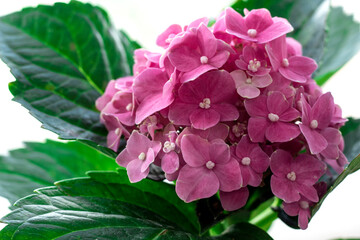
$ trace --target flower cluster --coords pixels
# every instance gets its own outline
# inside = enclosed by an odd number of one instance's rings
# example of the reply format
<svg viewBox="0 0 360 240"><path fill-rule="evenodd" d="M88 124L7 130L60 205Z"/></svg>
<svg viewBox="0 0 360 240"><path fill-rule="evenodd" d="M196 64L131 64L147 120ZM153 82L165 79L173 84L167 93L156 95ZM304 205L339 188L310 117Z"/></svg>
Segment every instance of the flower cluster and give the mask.
<svg viewBox="0 0 360 240"><path fill-rule="evenodd" d="M157 39L157 44L164 49L160 54L141 49L135 51L134 76L117 79L110 82L103 96L97 100L96 105L101 112L101 120L108 129L108 147L117 152L122 135L127 139L127 147L117 156L117 163L126 168L131 182L140 181L149 174L149 165L154 164L161 167L169 181L176 181L176 192L181 199L187 202L209 197L220 191L220 199L224 209L230 211L241 208L246 204L249 193L248 187L264 186L264 176L269 176L272 193L282 200L285 212L292 216L299 216L299 226L303 229L307 227L311 206L318 202L325 185L318 180L324 175L342 171L347 160L343 153L344 143L339 128L346 122L341 116L341 109L336 105L330 92L323 94L311 76L318 66L313 59L302 56L302 46L295 40L285 36L294 29L286 19L271 16L267 9L246 11L244 17L229 7L217 19L210 28L207 18L198 19L187 26L171 25Z"/></svg>

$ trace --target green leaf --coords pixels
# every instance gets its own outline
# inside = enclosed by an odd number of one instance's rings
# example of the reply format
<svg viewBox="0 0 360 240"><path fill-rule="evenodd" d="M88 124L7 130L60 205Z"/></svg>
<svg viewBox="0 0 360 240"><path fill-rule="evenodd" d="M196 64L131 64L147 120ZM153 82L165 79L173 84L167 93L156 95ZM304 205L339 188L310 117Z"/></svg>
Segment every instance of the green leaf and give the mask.
<svg viewBox="0 0 360 240"><path fill-rule="evenodd" d="M246 1L240 0L231 6L242 14L244 8L250 9L265 8L269 9L273 16L278 16L288 19L294 28L294 31L287 36L293 37L302 43L303 47L303 54L316 60L319 66L313 76L319 85L323 84L348 61L360 50L360 25L354 21L353 16L347 16L340 7L333 8L329 6L329 1L319 0L261 0L248 0Z"/></svg>
<svg viewBox="0 0 360 240"><path fill-rule="evenodd" d="M349 16L345 14L342 8L338 7L334 8L332 7L327 17L326 22L326 34L324 50L320 60L319 61L319 67L315 74L315 78L318 84L322 85L360 50L360 24L354 21L353 16Z"/></svg>
<svg viewBox="0 0 360 240"><path fill-rule="evenodd" d="M189 213L194 214L195 210L189 211L187 207L195 204L187 204L178 199L178 201L172 199L175 193L172 185L149 180L135 184L129 184L123 171L119 174L115 172L91 172L89 177L66 180L56 183L56 187L50 187L38 189L36 194L31 195L16 202L17 209L0 220L8 224L0 233L0 239L85 239L93 238L110 239L207 239L229 240L234 239L272 239L264 231L247 223L235 225L230 228L220 236L214 237L200 237L195 226L191 226ZM166 190L158 191L159 187ZM148 191L153 187L153 191ZM167 189L172 190L167 193Z"/></svg>
<svg viewBox="0 0 360 240"><path fill-rule="evenodd" d="M120 34L111 24L105 11L97 7L72 0L69 4L57 3L53 6L47 6L41 5L35 8L27 8L15 13L0 18L0 57L10 68L17 81L9 84L10 90L14 96L14 100L20 103L29 110L31 114L43 123L43 127L57 133L61 138L83 140L95 146L99 145L106 146L106 139L107 131L99 121L99 113L95 107L95 101L103 92L109 81L131 73L132 62L127 63L136 45L124 34ZM100 148L106 152L112 154L108 150Z"/></svg>
<svg viewBox="0 0 360 240"><path fill-rule="evenodd" d="M213 237L213 239L220 240L237 240L235 239L244 240L272 240L272 238L263 230L249 223L247 223L243 222L232 226L226 230L224 232L221 236Z"/></svg>
<svg viewBox="0 0 360 240"><path fill-rule="evenodd" d="M341 131L343 135L345 144L344 153L348 160L353 159L360 153L360 119L357 119L349 118L345 125L341 128Z"/></svg>
<svg viewBox="0 0 360 240"><path fill-rule="evenodd" d="M26 143L26 148L11 151L8 156L0 156L0 195L6 198L12 203L18 199L32 193L33 189L53 185L54 182L62 179L85 176L85 172L91 170L115 170L119 167L116 163L114 159L107 156L86 145L76 142L63 143L48 140L44 143L36 143L32 142Z"/></svg>
<svg viewBox="0 0 360 240"><path fill-rule="evenodd" d="M104 173L102 172L88 172L90 178L69 180L61 181L56 183L57 187L59 188L67 194L73 196L93 196L104 197L123 201L149 209L159 214L175 224L181 224L183 228L193 232L199 232L200 230L196 214L196 203L185 204L176 194L174 185L154 181L145 179L137 183L130 183L125 169L120 169L119 173L113 172ZM168 210L174 208L171 212Z"/></svg>

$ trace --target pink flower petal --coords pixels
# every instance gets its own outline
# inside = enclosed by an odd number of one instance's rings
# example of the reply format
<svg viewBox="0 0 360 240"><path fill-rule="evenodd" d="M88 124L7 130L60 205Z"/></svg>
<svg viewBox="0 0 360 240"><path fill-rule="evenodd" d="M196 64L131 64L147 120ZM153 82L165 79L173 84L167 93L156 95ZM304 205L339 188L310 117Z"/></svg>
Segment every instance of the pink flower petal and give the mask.
<svg viewBox="0 0 360 240"><path fill-rule="evenodd" d="M230 54L228 51L219 51L210 59L209 60L209 64L215 67L215 68L219 68L223 66L229 58Z"/></svg>
<svg viewBox="0 0 360 240"><path fill-rule="evenodd" d="M165 154L161 161L161 167L165 173L170 174L172 174L180 168L178 167L180 167L178 154L174 151L168 152L170 153Z"/></svg>
<svg viewBox="0 0 360 240"><path fill-rule="evenodd" d="M181 125L190 126L191 124L189 118L195 109L198 109L198 104L191 104L185 103L178 101L174 100L176 101L170 106L168 117L171 122L176 125Z"/></svg>
<svg viewBox="0 0 360 240"><path fill-rule="evenodd" d="M334 110L334 100L330 92L329 92L320 96L312 108L312 115L313 119L317 120L319 129L323 129L329 126L330 123L333 116Z"/></svg>
<svg viewBox="0 0 360 240"><path fill-rule="evenodd" d="M269 112L275 114L276 114L279 116L284 112L290 107L290 104L285 97L281 92L273 92L271 93L270 93L267 99L267 107Z"/></svg>
<svg viewBox="0 0 360 240"><path fill-rule="evenodd" d="M289 152L282 150L276 150L271 156L270 164L270 168L272 172L277 174L278 175L285 175L291 172L291 163L293 160L293 158Z"/></svg>
<svg viewBox="0 0 360 240"><path fill-rule="evenodd" d="M260 90L258 88L251 85L245 85L237 88L237 92L241 97L250 99L258 97L260 94Z"/></svg>
<svg viewBox="0 0 360 240"><path fill-rule="evenodd" d="M182 137L181 144L181 149L183 157L185 161L189 166L194 167L199 167L205 165L206 163L210 158L209 149L209 145L210 145L208 141L198 136L193 134L188 134L190 135L185 135Z"/></svg>
<svg viewBox="0 0 360 240"><path fill-rule="evenodd" d="M154 150L151 148L149 148L146 154L146 157L144 161L143 159L143 165L142 163L140 171L142 172L144 172L149 169L150 164L154 162L155 158Z"/></svg>
<svg viewBox="0 0 360 240"><path fill-rule="evenodd" d="M251 117L263 117L267 118L269 113L268 109L267 108L267 97L263 95L260 96L254 99L249 100L245 100L244 103L246 109L248 113Z"/></svg>
<svg viewBox="0 0 360 240"><path fill-rule="evenodd" d="M298 223L299 227L303 230L307 229L308 225L308 222L311 217L310 210L308 209L304 210L306 209L300 209L298 219Z"/></svg>
<svg viewBox="0 0 360 240"><path fill-rule="evenodd" d="M237 108L234 105L226 103L222 103L218 104L214 104L210 107L218 113L220 114L220 121L233 121L237 120L239 116L239 112Z"/></svg>
<svg viewBox="0 0 360 240"><path fill-rule="evenodd" d="M292 202L297 201L300 199L300 195L298 191L294 188L294 183L284 178L281 178L274 175L272 175L270 182L271 187L273 194L286 202Z"/></svg>
<svg viewBox="0 0 360 240"><path fill-rule="evenodd" d="M180 81L182 83L184 83L195 80L203 74L211 70L213 70L217 68L209 64L203 64L188 72L186 72L181 76Z"/></svg>
<svg viewBox="0 0 360 240"><path fill-rule="evenodd" d="M145 178L146 178L149 173L149 169L148 167L145 171L141 171L141 168L143 164L143 161L138 159L135 159L129 163L126 168L127 168L127 172L130 182L133 183L138 182Z"/></svg>
<svg viewBox="0 0 360 240"><path fill-rule="evenodd" d="M277 122L272 122L266 130L265 135L268 140L272 142L286 142L290 141L298 136L300 133L299 127L295 124L291 123Z"/></svg>
<svg viewBox="0 0 360 240"><path fill-rule="evenodd" d="M169 58L172 64L180 71L184 72L188 72L195 69L201 65L200 59L201 55L193 49L188 47L189 46L184 45L171 50L168 55Z"/></svg>
<svg viewBox="0 0 360 240"><path fill-rule="evenodd" d="M195 128L204 130L214 126L220 121L220 114L216 111L212 109L205 109L207 110L201 109L196 109L190 116L190 121L193 127Z"/></svg>
<svg viewBox="0 0 360 240"><path fill-rule="evenodd" d="M252 85L259 88L263 88L268 86L272 83L272 79L270 75L271 74L265 74L267 75L260 76L256 76L252 77Z"/></svg>
<svg viewBox="0 0 360 240"><path fill-rule="evenodd" d="M226 192L220 191L220 198L222 206L226 211L234 211L239 209L245 205L249 196L249 193L248 188L244 187L240 189L232 192Z"/></svg>
<svg viewBox="0 0 360 240"><path fill-rule="evenodd" d="M209 145L209 159L213 162L217 164L226 164L230 159L230 151L229 147L224 141L220 139L215 139L217 140L213 140Z"/></svg>
<svg viewBox="0 0 360 240"><path fill-rule="evenodd" d="M265 140L265 134L266 130L270 124L270 122L263 118L252 117L249 119L248 126L248 130L249 136L252 142L264 142Z"/></svg>
<svg viewBox="0 0 360 240"><path fill-rule="evenodd" d="M277 20L280 18L273 17L274 23L263 31L258 34L258 44L266 43L271 41L292 31L293 31L293 29L291 25L286 21L288 20L283 19L280 21Z"/></svg>
<svg viewBox="0 0 360 240"><path fill-rule="evenodd" d="M314 130L303 124L299 124L300 129L304 136L309 146L310 150L312 154L317 154L324 150L327 146L328 144L326 140L318 131Z"/></svg>
<svg viewBox="0 0 360 240"><path fill-rule="evenodd" d="M210 30L208 29L206 25L202 23L198 28L197 30L197 34L198 44L200 48L200 53L201 51L202 56L205 56L209 58L213 57L215 55L217 48L217 40Z"/></svg>
<svg viewBox="0 0 360 240"><path fill-rule="evenodd" d="M207 198L213 196L219 189L220 184L218 179L214 172L204 167L193 168L186 164L180 171L176 184L176 192L180 199L188 203L198 199Z"/></svg>
<svg viewBox="0 0 360 240"><path fill-rule="evenodd" d="M239 164L235 159L233 159L224 164L216 164L213 170L217 177L218 177L220 184L220 190L223 191L227 191L227 192L236 190L240 188L242 184L241 179L241 175Z"/></svg>

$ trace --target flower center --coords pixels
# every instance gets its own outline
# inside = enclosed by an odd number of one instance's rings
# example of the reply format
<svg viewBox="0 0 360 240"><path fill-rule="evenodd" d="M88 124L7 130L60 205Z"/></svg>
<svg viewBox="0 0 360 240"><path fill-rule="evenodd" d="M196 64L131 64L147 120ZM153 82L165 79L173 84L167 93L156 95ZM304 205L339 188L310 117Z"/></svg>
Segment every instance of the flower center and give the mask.
<svg viewBox="0 0 360 240"><path fill-rule="evenodd" d="M246 81L247 84L251 84L252 83L252 79L251 78L247 78Z"/></svg>
<svg viewBox="0 0 360 240"><path fill-rule="evenodd" d="M283 68L284 67L288 67L289 66L289 62L287 58L284 58L282 61Z"/></svg>
<svg viewBox="0 0 360 240"><path fill-rule="evenodd" d="M209 161L206 163L206 167L211 170L212 169L215 167L215 163L211 161Z"/></svg>
<svg viewBox="0 0 360 240"><path fill-rule="evenodd" d="M210 104L211 102L209 98L204 98L202 102L199 103L199 107L205 109L206 109L210 108Z"/></svg>
<svg viewBox="0 0 360 240"><path fill-rule="evenodd" d="M163 150L165 153L169 153L169 152L174 150L175 148L175 143L168 141L167 140L164 144Z"/></svg>
<svg viewBox="0 0 360 240"><path fill-rule="evenodd" d="M138 157L139 160L144 160L146 158L146 154L143 152L141 152Z"/></svg>
<svg viewBox="0 0 360 240"><path fill-rule="evenodd" d="M255 29L249 29L247 32L248 36L252 38L256 37L257 33L257 30Z"/></svg>
<svg viewBox="0 0 360 240"><path fill-rule="evenodd" d="M120 128L116 128L115 130L115 134L118 135L120 134Z"/></svg>
<svg viewBox="0 0 360 240"><path fill-rule="evenodd" d="M308 209L309 207L309 203L306 201L300 201L299 204L302 209Z"/></svg>
<svg viewBox="0 0 360 240"><path fill-rule="evenodd" d="M246 166L249 166L251 162L251 159L248 157L244 157L243 159L242 157L241 163Z"/></svg>
<svg viewBox="0 0 360 240"><path fill-rule="evenodd" d="M254 60L250 60L248 66L248 70L252 71L253 72L257 72L261 65L261 62L256 59L252 59Z"/></svg>
<svg viewBox="0 0 360 240"><path fill-rule="evenodd" d="M279 116L278 115L273 113L269 113L268 116L269 120L273 122L275 122L279 120Z"/></svg>
<svg viewBox="0 0 360 240"><path fill-rule="evenodd" d="M208 62L208 57L204 56L201 56L200 58L200 62L203 64L207 64Z"/></svg>
<svg viewBox="0 0 360 240"><path fill-rule="evenodd" d="M310 126L312 129L316 129L318 126L318 121L316 120L312 120L310 124Z"/></svg>
<svg viewBox="0 0 360 240"><path fill-rule="evenodd" d="M293 172L291 172L287 174L287 178L291 181L295 181L296 180L296 176L295 172L291 171Z"/></svg>
<svg viewBox="0 0 360 240"><path fill-rule="evenodd" d="M133 107L133 105L134 104L130 103L126 106L126 110L129 111L131 111Z"/></svg>
<svg viewBox="0 0 360 240"><path fill-rule="evenodd" d="M231 129L233 134L236 136L234 137L239 137L244 134L246 128L245 124L239 123L235 124L237 125L233 125Z"/></svg>

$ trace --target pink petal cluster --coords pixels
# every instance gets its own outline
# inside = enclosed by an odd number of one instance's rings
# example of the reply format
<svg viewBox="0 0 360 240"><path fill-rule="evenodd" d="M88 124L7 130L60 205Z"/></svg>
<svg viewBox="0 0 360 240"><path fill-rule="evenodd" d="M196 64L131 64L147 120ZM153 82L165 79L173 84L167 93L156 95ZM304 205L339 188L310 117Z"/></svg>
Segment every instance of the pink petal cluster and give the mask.
<svg viewBox="0 0 360 240"><path fill-rule="evenodd" d="M131 182L137 182L147 177L151 163L161 167L167 179L176 182L176 191L179 197L186 202L210 197L218 192L224 209L230 211L236 210L246 205L251 189L258 187L269 187L275 196L283 200L284 211L292 216L299 216L299 226L305 229L310 217L310 207L320 200L317 185L324 174L331 174L330 167L339 174L348 162L342 151L345 145L339 129L344 123L340 108L336 105L330 92L323 94L311 76L317 67L316 61L302 55L301 44L285 35L294 30L287 20L271 16L267 9L245 10L245 17L229 8L221 14L212 27L208 27L208 18L199 19L184 27L172 25L160 34L156 42L163 50L160 54L141 49L135 51L134 76L122 78L110 82L103 96L97 100L96 105L101 112L101 120L108 129L108 147L117 152L121 136L127 139L127 147L117 156L117 163L126 168ZM266 186L264 178L270 178L270 185Z"/></svg>

